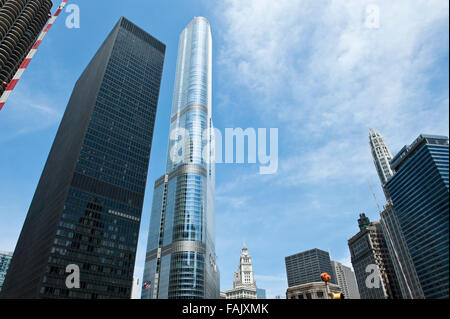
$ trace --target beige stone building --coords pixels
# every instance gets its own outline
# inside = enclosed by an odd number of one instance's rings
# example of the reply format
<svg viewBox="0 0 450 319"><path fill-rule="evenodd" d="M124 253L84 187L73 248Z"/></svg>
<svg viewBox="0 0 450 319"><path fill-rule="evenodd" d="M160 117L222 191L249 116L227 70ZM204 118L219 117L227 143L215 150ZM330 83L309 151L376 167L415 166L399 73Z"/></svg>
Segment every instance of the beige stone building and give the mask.
<svg viewBox="0 0 450 319"><path fill-rule="evenodd" d="M311 282L313 283L308 283L296 286L291 287L287 289L286 296L287 299L329 299L327 288L324 282ZM337 284L328 284L329 292L336 294L341 293L341 289Z"/></svg>
<svg viewBox="0 0 450 319"><path fill-rule="evenodd" d="M233 285L233 289L229 290L225 292L226 299L257 299L257 289L252 266L252 260L247 248L244 243L240 257L240 262L238 270L235 274Z"/></svg>

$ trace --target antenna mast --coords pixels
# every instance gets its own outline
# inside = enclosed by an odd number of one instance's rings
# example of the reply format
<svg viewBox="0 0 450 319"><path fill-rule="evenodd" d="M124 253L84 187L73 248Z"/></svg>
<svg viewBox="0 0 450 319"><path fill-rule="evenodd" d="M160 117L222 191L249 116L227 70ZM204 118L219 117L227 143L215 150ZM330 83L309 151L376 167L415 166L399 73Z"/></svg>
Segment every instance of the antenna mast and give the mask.
<svg viewBox="0 0 450 319"><path fill-rule="evenodd" d="M369 180L367 180L371 192L374 198L378 208L378 210L380 214L381 221L385 228L388 236L388 238L393 249L393 250L401 271L409 292L411 299L414 299L408 280L406 277L403 267L394 244L389 230L386 222L383 216L381 209L371 185Z"/></svg>
<svg viewBox="0 0 450 319"><path fill-rule="evenodd" d="M369 180L367 180L367 181L369 185L370 190L373 196L377 206L379 212L381 215L381 209L375 194L373 190Z"/></svg>

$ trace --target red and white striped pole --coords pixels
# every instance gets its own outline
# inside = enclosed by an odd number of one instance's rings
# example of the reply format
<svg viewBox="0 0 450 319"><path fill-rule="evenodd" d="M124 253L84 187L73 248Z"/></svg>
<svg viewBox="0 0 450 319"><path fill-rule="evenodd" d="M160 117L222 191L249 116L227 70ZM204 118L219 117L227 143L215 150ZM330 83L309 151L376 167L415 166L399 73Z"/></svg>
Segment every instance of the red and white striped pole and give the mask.
<svg viewBox="0 0 450 319"><path fill-rule="evenodd" d="M30 63L40 45L50 29L61 12L69 0L63 0L56 11L50 19L43 31L28 54L24 60L16 73L12 79L9 84L5 83L2 84L7 86L5 90L0 98L0 111L6 102L12 91L13 91L24 72Z"/></svg>

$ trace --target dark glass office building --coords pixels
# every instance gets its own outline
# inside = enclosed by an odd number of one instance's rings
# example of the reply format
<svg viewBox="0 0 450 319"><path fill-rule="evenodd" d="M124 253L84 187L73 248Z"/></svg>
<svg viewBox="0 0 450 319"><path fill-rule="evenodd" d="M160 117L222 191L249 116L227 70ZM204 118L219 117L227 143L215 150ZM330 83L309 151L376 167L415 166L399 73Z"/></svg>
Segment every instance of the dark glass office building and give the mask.
<svg viewBox="0 0 450 319"><path fill-rule="evenodd" d="M406 146L391 160L391 167L394 173L385 186L392 201L422 288L425 298L449 298L449 292L449 144L448 137L425 135L421 135L410 146Z"/></svg>
<svg viewBox="0 0 450 319"><path fill-rule="evenodd" d="M51 0L0 0L0 95L2 94L32 47L40 33L49 19L50 10L53 4Z"/></svg>
<svg viewBox="0 0 450 319"><path fill-rule="evenodd" d="M286 270L288 282L288 286L292 287L309 283L318 282L322 282L320 275L325 272L331 275L330 283L337 284L337 280L331 262L330 257L328 252L318 249L313 249L286 257L285 258Z"/></svg>
<svg viewBox="0 0 450 319"><path fill-rule="evenodd" d="M12 253L10 252L4 252L0 251L0 291L1 291L3 286L4 280L6 276L12 257Z"/></svg>
<svg viewBox="0 0 450 319"><path fill-rule="evenodd" d="M395 211L389 199L387 204L384 206L384 210L380 214L380 222L383 232L385 240L392 262L401 293L402 299L423 299L424 297L422 289L408 248Z"/></svg>
<svg viewBox="0 0 450 319"><path fill-rule="evenodd" d="M165 52L165 45L126 19L121 18L77 82L59 128L33 199L15 250L2 292L2 298L130 298L140 222L148 169L151 146ZM68 275L65 268L69 265L77 265L80 270L80 288L68 289L65 283Z"/></svg>

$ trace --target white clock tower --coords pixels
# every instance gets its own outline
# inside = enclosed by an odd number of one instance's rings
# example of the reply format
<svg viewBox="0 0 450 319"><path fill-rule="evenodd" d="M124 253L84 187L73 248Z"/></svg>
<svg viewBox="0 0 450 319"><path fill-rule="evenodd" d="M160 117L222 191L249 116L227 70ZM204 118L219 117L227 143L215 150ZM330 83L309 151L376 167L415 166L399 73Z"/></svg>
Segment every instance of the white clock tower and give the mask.
<svg viewBox="0 0 450 319"><path fill-rule="evenodd" d="M244 245L241 252L240 258L240 262L238 270L234 276L233 289L226 292L226 299L257 299L257 288L254 276L251 257L245 244Z"/></svg>

